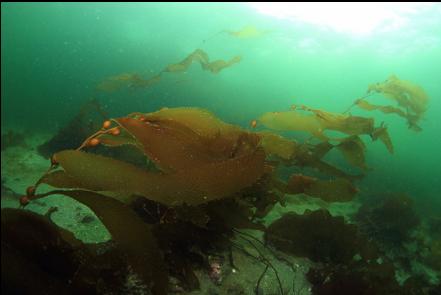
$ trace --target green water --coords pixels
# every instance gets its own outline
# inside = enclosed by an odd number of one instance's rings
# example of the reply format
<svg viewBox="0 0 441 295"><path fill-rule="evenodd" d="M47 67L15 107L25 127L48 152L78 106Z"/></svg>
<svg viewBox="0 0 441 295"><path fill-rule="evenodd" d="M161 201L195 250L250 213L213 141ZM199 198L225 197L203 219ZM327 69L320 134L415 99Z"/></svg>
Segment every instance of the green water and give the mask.
<svg viewBox="0 0 441 295"><path fill-rule="evenodd" d="M407 128L405 121L397 116L353 109L351 114L372 117L379 123L383 121L387 124L396 152L391 156L382 144L366 137L368 173L359 186L365 195L387 192L405 192L414 199L418 211L423 214L441 215L441 99L441 5L434 3L406 14L396 29L381 30L381 26L369 34L356 35L301 21L275 17L259 12L252 6L244 3L55 3L1 3L1 115L2 133L11 128L34 134L54 133L74 116L82 104L92 97L97 98L111 116L120 117L132 112L152 112L164 107L193 106L208 109L227 122L249 128L249 123L267 111L287 111L292 104L302 104L315 108L341 113L358 98L364 95L369 84L384 81L392 74L421 86L430 97L428 108L420 125L423 131L415 132ZM243 60L215 74L201 70L200 65L194 64L184 73L166 73L160 82L148 88L135 90L125 89L111 93L96 91L96 85L105 78L123 73L138 73L145 78L155 75L167 65L179 62L197 48L204 50L212 60L231 58L239 54ZM223 30L238 31L248 24L269 32L255 38L236 38L226 33L217 33ZM395 105L379 94L371 102L386 105ZM306 139L304 134L298 133L300 139Z"/></svg>
<svg viewBox="0 0 441 295"><path fill-rule="evenodd" d="M372 113L376 118L387 122L396 148L396 154L391 156L378 144L369 144L369 165L375 168L369 176L370 185L384 189L404 189L419 199L430 198L439 204L441 165L441 125L439 119L441 84L440 8L437 4L410 17L409 24L400 30L362 36L353 36L308 24L276 18L259 13L252 7L245 4L201 4L197 3L175 4L120 4L116 3L102 4L21 4L3 3L2 7L1 66L2 127L17 126L33 131L44 130L54 131L69 119L82 103L92 96L97 96L112 116L121 116L133 111L152 111L164 106L196 106L209 109L226 121L244 125L264 112L286 110L294 103L340 112L365 92L370 83L384 81L391 73L420 85L425 89L430 98L428 110L422 123L423 132L417 133L408 130L402 120L391 115L382 117L379 113ZM105 95L94 92L95 85L106 77L125 72L137 72L146 77L160 71L165 65L180 61L197 47L205 50L212 59L227 59L239 54L244 58L240 63L216 75L201 71L198 65L193 65L188 72L177 77L171 75L149 89ZM222 30L238 31L247 24L272 32L259 38L239 39L223 34L202 42Z"/></svg>

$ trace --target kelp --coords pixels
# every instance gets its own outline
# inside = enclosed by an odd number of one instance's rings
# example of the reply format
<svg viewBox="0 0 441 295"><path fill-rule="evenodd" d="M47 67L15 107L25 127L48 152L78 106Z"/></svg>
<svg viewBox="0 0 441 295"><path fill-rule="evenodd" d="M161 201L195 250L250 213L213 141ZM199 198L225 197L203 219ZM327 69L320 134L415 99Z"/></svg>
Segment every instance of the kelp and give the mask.
<svg viewBox="0 0 441 295"><path fill-rule="evenodd" d="M393 113L394 113L401 117L406 118L407 118L407 114L402 110L398 108L391 106L385 106L375 105L370 103L365 99L359 99L354 103L360 108L369 111L378 110L386 114Z"/></svg>
<svg viewBox="0 0 441 295"><path fill-rule="evenodd" d="M322 132L324 131L322 127L316 118L316 116L310 114L306 115L301 113L297 111L288 111L286 112L269 112L265 113L259 117L257 121L266 127L273 130L282 131L304 131L308 132L312 135L322 140L328 140L328 137Z"/></svg>
<svg viewBox="0 0 441 295"><path fill-rule="evenodd" d="M150 159L155 162L159 169L165 172L176 171L194 165L198 166L204 163L210 162L212 158L207 152L200 137L190 129L174 121L166 121L155 123L129 118L120 118L116 121L134 137L138 140L139 146Z"/></svg>
<svg viewBox="0 0 441 295"><path fill-rule="evenodd" d="M121 250L115 241L110 241L97 244L88 244L76 239L72 233L56 225L50 218L51 209L43 216L28 210L6 208L2 210L2 220L1 224L2 236L2 290L9 294L95 294L126 293L141 287L147 288L148 282L142 281L137 276L137 282L128 288L123 285L137 275L132 271L127 271L129 266L126 256Z"/></svg>
<svg viewBox="0 0 441 295"><path fill-rule="evenodd" d="M123 88L128 87L133 83L139 79L140 79L137 73L122 73L117 75L109 77L102 81L97 85L97 90L105 92L112 92L117 91Z"/></svg>
<svg viewBox="0 0 441 295"><path fill-rule="evenodd" d="M241 56L235 56L228 61L221 60L217 60L210 62L208 54L201 49L196 49L180 62L167 65L164 69L155 75L147 79L141 77L141 75L137 73L124 73L106 78L97 85L96 89L105 92L114 92L126 88L136 89L149 87L160 82L162 78L163 73L177 73L186 72L194 62L199 63L203 70L216 74L225 69L241 61Z"/></svg>
<svg viewBox="0 0 441 295"><path fill-rule="evenodd" d="M365 153L366 149L365 145L359 136L351 136L344 139L337 145L337 149L341 151L344 157L350 164L363 170L367 169L365 161Z"/></svg>
<svg viewBox="0 0 441 295"><path fill-rule="evenodd" d="M261 150L257 150L252 154L235 159L205 164L197 167L193 167L170 174L154 173L140 169L130 164L98 155L76 151L67 150L54 155L68 177L74 179L73 184L78 184L78 188L82 188L97 191L113 191L143 196L156 202L171 206L175 206L184 203L195 205L230 196L241 189L250 185L260 177L263 172L264 159L265 155ZM60 187L72 182L62 179L62 183L58 183L58 178L51 178L52 171L41 181L56 187Z"/></svg>
<svg viewBox="0 0 441 295"><path fill-rule="evenodd" d="M312 197L317 197L328 202L346 202L352 200L358 192L355 186L348 180L343 178L339 178L331 180L322 180L312 177L299 174L294 174L288 180L286 188L286 193L295 194L303 193Z"/></svg>
<svg viewBox="0 0 441 295"><path fill-rule="evenodd" d="M406 112L399 108L391 106L386 106L374 105L363 99L358 99L354 104L361 108L361 109L369 111L378 110L386 114L390 114L392 113L397 114L397 115L406 119L408 123L409 128L414 130L415 131L421 131L421 126L420 128L417 124L418 116L410 114L411 113Z"/></svg>
<svg viewBox="0 0 441 295"><path fill-rule="evenodd" d="M147 121L154 123L158 121L165 121L172 120L180 123L191 129L200 136L209 137L214 137L220 134L220 136L233 132L234 133L241 128L224 122L218 118L211 112L202 108L190 107L179 107L177 108L163 108L158 111L144 114L138 113L136 117L143 118Z"/></svg>
<svg viewBox="0 0 441 295"><path fill-rule="evenodd" d="M382 124L382 125L374 129L374 130L371 135L371 136L374 141L378 139L379 138L386 147L388 149L389 153L393 154L394 153L394 149L393 144L388 132L387 127Z"/></svg>
<svg viewBox="0 0 441 295"><path fill-rule="evenodd" d="M9 208L1 209L1 235L2 291L11 294L58 294L62 292L66 294L75 294L69 281L77 270L81 262L76 254L76 249L82 246L81 242L74 237L72 233L58 227L45 217L29 211Z"/></svg>
<svg viewBox="0 0 441 295"><path fill-rule="evenodd" d="M207 54L207 53L200 49L196 49L195 51L190 54L184 59L180 62L175 64L170 64L162 71L165 72L183 72L187 70L191 65L194 61L199 62L202 66L209 63L209 58Z"/></svg>
<svg viewBox="0 0 441 295"><path fill-rule="evenodd" d="M168 279L161 253L152 232L151 227L147 224L142 222L136 214L127 206L115 200L93 192L76 190L78 191L62 191L57 192L68 196L86 205L94 212L107 228L112 236L112 239L117 242L127 255L128 260L133 269L148 285L152 283L152 290L154 294L166 294Z"/></svg>
<svg viewBox="0 0 441 295"><path fill-rule="evenodd" d="M310 167L315 169L325 174L339 178L344 178L350 180L355 180L359 179L363 177L363 175L353 175L349 174L334 166L326 162L322 158L335 146L326 141L319 143L314 145L305 143L303 144L298 144L296 152L294 158L290 161L291 165L295 165L301 167Z"/></svg>
<svg viewBox="0 0 441 295"><path fill-rule="evenodd" d="M264 150L267 155L273 155L278 157L284 160L291 160L296 156L296 152L298 148L298 144L294 141L286 138L274 133L268 131L264 131L257 134L262 138L260 143Z"/></svg>
<svg viewBox="0 0 441 295"><path fill-rule="evenodd" d="M416 131L420 131L421 129L417 124L422 118L427 109L429 99L423 88L409 81L401 80L396 75L391 75L386 81L369 85L367 93L375 92L380 93L387 98L396 101L398 105L402 109L401 111L391 106L381 107L374 107L386 113L388 112L395 113L406 118L410 128ZM368 108L373 108L362 101L361 107Z"/></svg>
<svg viewBox="0 0 441 295"><path fill-rule="evenodd" d="M186 154L189 160L193 159L193 165L198 161L219 160L239 156L253 151L258 145L260 138L258 135L248 132L236 126L224 122L219 119L210 112L199 108L189 108L183 107L170 109L164 108L156 112L145 114L137 114L131 117L139 119L147 124L151 124L151 127L144 126L128 119L123 119L127 122L131 122L130 127L126 126L126 128L134 128L134 124L138 126L131 132L136 132L140 138L145 138L144 148L151 150L153 145L150 142L156 138L159 144L165 141L169 141L169 146L164 148L169 150L173 148L173 143L176 143L175 150L170 152L170 159L163 161L161 165L164 166L165 161L170 161L177 157L178 154ZM151 133L156 131L157 135L155 138ZM153 132L141 130L147 128ZM149 150L145 152L149 155Z"/></svg>
<svg viewBox="0 0 441 295"><path fill-rule="evenodd" d="M333 130L341 132L350 135L370 134L374 128L374 122L373 118L368 118L337 113L334 113L322 110L317 109L313 109L302 105L302 109L314 113L316 117L323 129Z"/></svg>
<svg viewBox="0 0 441 295"><path fill-rule="evenodd" d="M269 112L262 115L258 120L261 123L266 127L274 130L285 131L304 131L308 132L315 137L321 140L326 141L331 139L323 132L326 130L335 130L350 135L370 134L374 129L374 120L371 118L367 118L336 113L333 113L321 110L308 108L308 107L303 106L300 108L313 114L304 114L296 110L294 110L283 112Z"/></svg>
<svg viewBox="0 0 441 295"><path fill-rule="evenodd" d="M241 61L241 56L234 56L231 60L227 61L222 60L218 60L211 62L209 60L208 54L201 49L197 49L189 55L182 61L176 64L171 64L166 67L162 72L182 72L186 71L190 67L193 62L197 62L200 63L202 69L207 70L215 74L219 73L221 70Z"/></svg>
<svg viewBox="0 0 441 295"><path fill-rule="evenodd" d="M203 69L206 70L207 70L215 74L219 73L219 72L225 68L229 67L235 64L240 62L242 59L242 57L240 56L236 56L234 57L228 61L221 60L217 60L209 63L202 64Z"/></svg>
<svg viewBox="0 0 441 295"><path fill-rule="evenodd" d="M260 37L268 33L270 31L264 30L260 30L255 27L256 26L248 25L237 31L226 30L222 31L225 32L229 35L238 38L243 39Z"/></svg>
<svg viewBox="0 0 441 295"><path fill-rule="evenodd" d="M150 114L133 114L129 117L113 119L120 126L98 131L95 138L89 137L83 147L88 147L87 141L99 142L102 136L108 141L109 132L117 128L123 129L116 136L127 133L121 143L131 143L147 155L164 173L148 171L122 161L79 151L67 150L53 155L65 173L51 171L40 181L57 187L82 188L95 191L111 191L118 192L125 196L129 194L141 195L156 202L171 206L182 203L194 205L229 196L253 183L263 174L265 154L258 145L259 137L234 126L224 123L204 110L181 108L177 110L165 110ZM196 113L206 120L201 123L215 122L211 125L204 125L197 121Z"/></svg>
<svg viewBox="0 0 441 295"><path fill-rule="evenodd" d="M95 192L82 190L55 190L44 194L38 197L56 194L62 194L74 199L90 208L104 224L110 233L113 239L124 252L127 256L127 260L129 264L146 286L152 286L153 294L166 294L168 279L161 253L152 232L151 226L143 222L130 207L118 201Z"/></svg>

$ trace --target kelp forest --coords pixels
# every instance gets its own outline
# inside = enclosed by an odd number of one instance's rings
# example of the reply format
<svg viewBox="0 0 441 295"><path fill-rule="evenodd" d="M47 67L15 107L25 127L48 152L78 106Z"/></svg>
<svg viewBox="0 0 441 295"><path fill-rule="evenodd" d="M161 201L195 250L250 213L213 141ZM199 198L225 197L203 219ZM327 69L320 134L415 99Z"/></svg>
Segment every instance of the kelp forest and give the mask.
<svg viewBox="0 0 441 295"><path fill-rule="evenodd" d="M47 170L41 170L33 183L29 183L25 192L11 192L2 180L2 195L13 194L16 208L2 208L2 292L9 294L263 294L361 294L438 294L441 263L441 235L436 234L441 223L439 218L424 219L415 209L413 197L404 193L379 192L374 196L364 194L361 184L366 176L375 172L366 159L372 146L379 145L390 157L403 146L394 144L394 133L389 132L387 118L398 117L407 133L425 133L423 121L430 104L424 86L392 73L387 77L380 76L338 113L304 101L278 109L270 109L249 121L248 126L226 122L214 111L196 106L164 107L148 113L141 107L137 112L111 117L103 106L104 97L111 94L129 97L132 91L141 92L165 82L164 77L187 72L190 68L204 75L220 75L225 71L234 71L244 63L253 63L245 55L229 54L217 59L205 49L197 48L179 60L173 60L149 76L136 72L115 73L92 84L93 97L45 142L36 147L35 152L47 159ZM109 233L109 239L96 243L85 241L57 223L53 217L63 205L57 205L60 196L74 200L91 210L90 220L97 219ZM203 45L221 37L240 41L272 35L274 31L246 25L236 30L220 30L203 40ZM25 135L10 131L2 135L2 150L23 144ZM28 208L46 202L50 204L42 214ZM352 207L352 214L340 214L334 208ZM329 156L342 158L342 162L329 161ZM380 112L386 120L376 120ZM85 227L84 231L95 231L94 227Z"/></svg>

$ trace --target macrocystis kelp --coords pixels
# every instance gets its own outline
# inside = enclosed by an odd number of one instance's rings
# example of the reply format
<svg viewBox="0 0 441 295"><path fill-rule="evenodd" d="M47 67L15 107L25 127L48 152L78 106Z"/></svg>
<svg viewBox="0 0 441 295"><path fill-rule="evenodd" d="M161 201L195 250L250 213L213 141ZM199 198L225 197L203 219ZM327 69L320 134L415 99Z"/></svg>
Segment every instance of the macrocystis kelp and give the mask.
<svg viewBox="0 0 441 295"><path fill-rule="evenodd" d="M370 103L365 99L360 99L355 102L355 105L365 110L369 111L378 110L386 114L392 113L404 118L407 120L409 128L416 131L420 131L421 129L418 125L427 109L429 99L423 88L409 81L401 80L396 75L391 75L386 81L369 85L367 93L379 93L387 98L395 101L399 107L375 105Z"/></svg>
<svg viewBox="0 0 441 295"><path fill-rule="evenodd" d="M258 29L254 26L250 25L248 25L237 31L227 30L221 31L226 33L231 36L241 39L255 38L260 37L271 31L267 30L262 30Z"/></svg>
<svg viewBox="0 0 441 295"><path fill-rule="evenodd" d="M269 112L262 115L257 121L267 128L279 131L305 131L309 133L314 137L322 141L321 148L325 147L323 155L335 146L341 152L348 163L364 171L368 168L365 163L365 156L366 148L359 135L370 135L373 140L380 139L385 145L390 153L393 153L393 146L386 127L383 124L378 127L374 127L374 119L337 113L301 106L290 111L280 112ZM294 144L287 145L278 137L267 132L263 133L263 139L272 137L268 144L263 141L264 144L272 148L273 153L277 151L282 158L286 160L289 157L293 158L299 155L294 153ZM310 159L309 164L313 163L316 168L331 172L332 168L322 161L317 161L322 157L315 157L314 161L311 161L311 157L304 157L304 153L300 159ZM330 138L325 133L326 130L338 131L350 136L343 138ZM336 171L332 175L341 176L343 175ZM279 144L271 146L272 142L278 142ZM335 141L339 144L331 144L330 141Z"/></svg>
<svg viewBox="0 0 441 295"><path fill-rule="evenodd" d="M189 263L186 259L197 241L209 246L234 228L247 228L262 229L261 225L252 221L254 214L253 199L241 196L244 189L266 192L266 183L260 183L261 178L271 172L265 161L266 154L260 145L260 137L241 128L223 122L207 111L196 108L165 109L152 113L134 113L124 117L105 121L101 129L87 138L77 150L65 150L54 154L51 159L51 167L35 185L28 188L27 195L20 200L22 205L26 205L32 200L55 194L65 195L86 205L94 212L110 232L113 239L127 256L127 262L146 285L154 285L155 294L165 294L166 288L159 277L167 278L167 271L175 272L171 266L166 267L162 253L168 253L166 257L179 262L184 269L179 269L178 273L189 273ZM135 166L124 161L96 154L91 152L100 144L113 148L128 145L143 153L149 161L155 164L155 169ZM140 197L144 202L143 208L152 208L145 212L150 218L144 219L139 216L140 212L132 207ZM47 184L60 189L38 194L35 193L41 184ZM164 270L153 275L151 267ZM150 212L158 212L157 218L153 218ZM194 241L187 241L189 234ZM208 242L204 237L212 237ZM198 284L188 283L193 287Z"/></svg>
<svg viewBox="0 0 441 295"><path fill-rule="evenodd" d="M215 37L225 33L230 36L240 39L249 39L261 37L265 35L270 32L272 31L268 30L261 30L252 25L248 25L236 31L230 30L222 30L214 34L208 38L202 41L205 42L203 43L207 42Z"/></svg>
<svg viewBox="0 0 441 295"><path fill-rule="evenodd" d="M299 174L294 174L288 180L286 188L286 193L295 194L303 193L312 197L316 197L328 202L346 202L352 200L358 192L355 186L348 180L344 178L338 178L330 180L322 180L312 177Z"/></svg>
<svg viewBox="0 0 441 295"><path fill-rule="evenodd" d="M140 281L139 276L149 278L153 289L157 291L165 288L168 281L163 265L156 263L161 260L161 256L154 244L144 244L145 238L150 233L144 231L138 232L138 243L134 243L131 249L112 242L96 244L86 244L79 240L71 233L53 223L50 219L50 215L42 216L27 210L11 209L2 209L1 215L2 245L2 290L9 294L121 294L134 292L140 289L146 289L145 283ZM135 234L131 227L120 230L128 235ZM135 226L138 230L143 222L136 222ZM101 204L105 210L109 209L106 204ZM127 262L125 255L129 256L130 266ZM136 274L129 269L135 268ZM103 203L110 201L103 199ZM138 256L133 256L135 251ZM92 194L86 197L94 197Z"/></svg>
<svg viewBox="0 0 441 295"><path fill-rule="evenodd" d="M300 109L309 112L306 114L298 110L294 110L282 112L269 112L262 115L257 121L266 127L274 130L285 131L306 131L318 139L326 141L331 139L325 134L325 130L332 130L341 132L348 135L352 135L371 134L374 130L374 119L330 112L322 110L309 108L305 106L301 106Z"/></svg>
<svg viewBox="0 0 441 295"><path fill-rule="evenodd" d="M104 144L111 145L132 144L145 154L164 173L157 173L143 170L125 162L77 150L68 150L57 153L53 156L61 169L56 169L45 175L40 181L58 187L73 187L101 191L115 191L139 195L168 206L186 203L192 205L196 205L228 196L250 185L263 174L265 154L258 146L259 140L258 136L231 125L222 122L206 111L194 108L181 108L172 110L164 110L146 115L134 114L127 117L112 119L115 127L102 130L91 137L80 148L96 145L101 142L101 137L105 137ZM114 134L117 130L116 140L112 141L108 135Z"/></svg>
<svg viewBox="0 0 441 295"><path fill-rule="evenodd" d="M216 74L224 69L233 65L241 61L241 56L235 56L228 61L220 60L210 61L207 53L201 49L196 49L180 62L168 65L161 71L159 73L148 79L144 79L138 73L124 73L107 78L98 84L97 89L98 90L106 92L113 92L125 88L131 88L133 89L149 87L160 82L161 79L164 72L173 73L185 72L195 62L200 64L203 70Z"/></svg>

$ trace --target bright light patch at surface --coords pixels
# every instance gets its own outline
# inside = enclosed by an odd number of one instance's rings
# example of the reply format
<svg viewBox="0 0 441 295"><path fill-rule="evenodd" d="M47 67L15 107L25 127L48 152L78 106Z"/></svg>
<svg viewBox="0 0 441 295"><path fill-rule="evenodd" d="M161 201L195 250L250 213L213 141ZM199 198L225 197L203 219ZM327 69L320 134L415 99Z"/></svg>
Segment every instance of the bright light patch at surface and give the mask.
<svg viewBox="0 0 441 295"><path fill-rule="evenodd" d="M432 4L428 3L357 3L335 2L334 3L322 2L311 3L305 2L288 3L282 2L274 2L272 3L248 3L260 12L274 17L294 20L308 23L323 27L332 29L338 32L356 35L365 35L380 31L392 31L400 28L408 23L409 18Z"/></svg>

